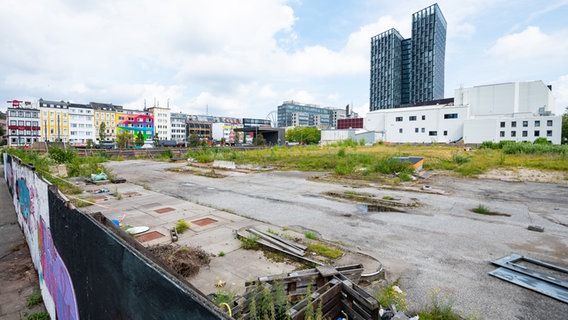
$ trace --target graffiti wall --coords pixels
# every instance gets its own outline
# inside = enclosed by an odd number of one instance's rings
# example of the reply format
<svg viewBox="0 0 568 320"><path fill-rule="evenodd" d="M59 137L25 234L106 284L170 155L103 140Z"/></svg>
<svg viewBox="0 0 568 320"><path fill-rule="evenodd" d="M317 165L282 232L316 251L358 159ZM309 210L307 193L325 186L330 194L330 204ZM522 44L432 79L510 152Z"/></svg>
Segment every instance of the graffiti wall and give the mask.
<svg viewBox="0 0 568 320"><path fill-rule="evenodd" d="M45 305L52 319L162 319L222 319L227 317L212 305L204 296L183 280L171 275L145 255L143 247L130 238L123 238L120 233L100 221L106 219L99 214L97 219L70 206L64 197L29 166L21 163L17 158L4 154L4 165L6 181L11 193L18 220L28 243L34 264L38 272L41 290Z"/></svg>

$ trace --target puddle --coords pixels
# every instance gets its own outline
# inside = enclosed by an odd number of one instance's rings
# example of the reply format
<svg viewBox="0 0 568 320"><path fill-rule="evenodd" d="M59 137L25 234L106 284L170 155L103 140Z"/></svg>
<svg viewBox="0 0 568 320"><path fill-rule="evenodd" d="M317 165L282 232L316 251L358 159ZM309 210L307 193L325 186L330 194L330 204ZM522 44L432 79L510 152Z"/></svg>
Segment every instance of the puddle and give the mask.
<svg viewBox="0 0 568 320"><path fill-rule="evenodd" d="M315 198L323 198L323 196L322 195L314 194L305 194L302 196L306 197Z"/></svg>
<svg viewBox="0 0 568 320"><path fill-rule="evenodd" d="M363 213L363 214L375 212L405 212L405 211L395 208L387 206L379 205L373 204L375 205L365 204L359 204L358 207L359 212Z"/></svg>

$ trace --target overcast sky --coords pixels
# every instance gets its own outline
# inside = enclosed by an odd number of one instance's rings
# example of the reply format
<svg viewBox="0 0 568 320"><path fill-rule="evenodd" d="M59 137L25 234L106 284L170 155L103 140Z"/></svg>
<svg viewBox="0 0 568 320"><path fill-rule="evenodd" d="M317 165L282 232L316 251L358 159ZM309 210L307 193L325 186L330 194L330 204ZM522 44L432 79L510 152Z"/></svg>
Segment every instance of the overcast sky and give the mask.
<svg viewBox="0 0 568 320"><path fill-rule="evenodd" d="M3 101L15 99L36 101L40 98L81 103L96 102L111 103L137 109L153 105L155 99L162 107L168 103L173 110L185 113L264 118L285 100L342 108L351 103L362 116L369 110L370 37L394 27L405 37L411 37L411 14L435 2L419 0L302 1L298 0L225 0L120 0L0 0L0 85L1 111L9 105ZM556 114L562 114L568 102L568 0L439 0L439 5L448 23L446 58L445 97L453 97L456 87L539 79L552 86L556 101Z"/></svg>

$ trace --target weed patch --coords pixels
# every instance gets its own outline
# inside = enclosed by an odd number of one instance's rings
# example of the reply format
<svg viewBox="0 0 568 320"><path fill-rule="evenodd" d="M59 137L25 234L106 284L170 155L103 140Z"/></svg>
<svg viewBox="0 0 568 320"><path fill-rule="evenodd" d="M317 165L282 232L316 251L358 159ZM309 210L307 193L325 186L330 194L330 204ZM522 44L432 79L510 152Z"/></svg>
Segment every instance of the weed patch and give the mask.
<svg viewBox="0 0 568 320"><path fill-rule="evenodd" d="M308 248L309 250L318 254L324 257L332 259L336 259L342 256L343 255L343 251L339 249L337 249L331 248L322 244L316 243L311 243L313 244L308 244Z"/></svg>
<svg viewBox="0 0 568 320"><path fill-rule="evenodd" d="M475 213L484 215L501 216L505 216L509 217L512 215L503 213L495 212L491 211L490 209L481 204L477 205L479 206L469 210Z"/></svg>
<svg viewBox="0 0 568 320"><path fill-rule="evenodd" d="M254 235L251 235L247 237L243 237L239 238L239 240L241 244L241 248L249 250L256 249L259 247L258 240L260 239L259 237Z"/></svg>

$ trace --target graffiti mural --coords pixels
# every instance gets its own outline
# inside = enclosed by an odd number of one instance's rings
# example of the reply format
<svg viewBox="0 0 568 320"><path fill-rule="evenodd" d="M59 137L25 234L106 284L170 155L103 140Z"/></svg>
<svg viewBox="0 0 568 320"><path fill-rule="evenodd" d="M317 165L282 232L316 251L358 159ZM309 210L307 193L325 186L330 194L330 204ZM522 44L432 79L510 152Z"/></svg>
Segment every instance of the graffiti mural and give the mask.
<svg viewBox="0 0 568 320"><path fill-rule="evenodd" d="M51 319L77 319L81 318L114 319L132 319L163 318L163 312L167 310L167 319L226 319L225 314L217 311L208 300L191 286L157 268L155 263L150 263L122 239L92 217L68 205L67 199L55 188L50 188L50 184L37 174L33 168L8 155L5 159L6 180L10 179L12 188L12 199L18 220L26 238L34 266L38 272L43 301ZM145 249L141 244L139 250Z"/></svg>
<svg viewBox="0 0 568 320"><path fill-rule="evenodd" d="M47 228L43 219L40 219L39 235L41 256L41 263L43 274L43 280L51 296L53 297L55 304L57 319L78 319L77 304L75 298L75 294L67 268L55 248L50 231Z"/></svg>

